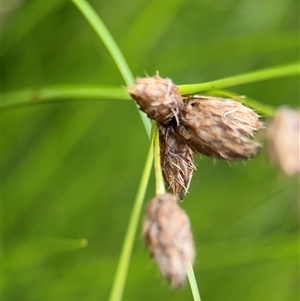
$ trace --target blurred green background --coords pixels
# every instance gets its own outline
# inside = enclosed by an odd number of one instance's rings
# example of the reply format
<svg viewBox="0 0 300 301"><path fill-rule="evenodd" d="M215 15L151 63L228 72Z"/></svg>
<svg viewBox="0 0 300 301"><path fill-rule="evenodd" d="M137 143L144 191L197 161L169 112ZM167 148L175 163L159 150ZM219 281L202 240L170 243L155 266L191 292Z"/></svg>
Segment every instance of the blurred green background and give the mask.
<svg viewBox="0 0 300 301"><path fill-rule="evenodd" d="M2 296L4 301L63 300L108 300L130 214L148 149L148 139L134 102L128 101L94 101L82 99L7 108L2 111L2 268L3 285ZM229 301L248 300L297 301L299 296L299 189L297 179L288 179L272 168L263 153L254 160L229 164L196 157L197 169L186 200L181 205L190 217L197 248L197 256L194 268L203 301ZM113 35L135 76L152 75L158 69L162 77L171 77L176 84L198 83L287 63L299 59L299 0L248 0L210 1L158 0L148 1L93 0L90 1ZM124 86L124 81L106 49L82 15L69 0L2 0L2 91L6 92L57 84L104 84ZM179 291L172 291L163 280L143 245L139 229L136 239L124 294L124 300L193 300L188 286ZM290 104L296 107L299 103L299 77L265 81L236 87L231 90L270 105ZM155 187L152 175L146 199L153 198Z"/></svg>

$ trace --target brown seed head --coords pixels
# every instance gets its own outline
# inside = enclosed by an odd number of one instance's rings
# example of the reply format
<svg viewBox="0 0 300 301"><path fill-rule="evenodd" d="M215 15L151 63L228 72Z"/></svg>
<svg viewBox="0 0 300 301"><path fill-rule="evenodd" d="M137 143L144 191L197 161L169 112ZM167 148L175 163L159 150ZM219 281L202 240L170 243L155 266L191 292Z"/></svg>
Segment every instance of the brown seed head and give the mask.
<svg viewBox="0 0 300 301"><path fill-rule="evenodd" d="M184 106L179 115L180 122L175 128L176 132L185 139L194 152L202 154L211 157L228 160L245 159L255 157L262 146L255 140L255 132L263 127L258 115L251 109L238 102L228 99L204 96L193 96L185 100Z"/></svg>
<svg viewBox="0 0 300 301"><path fill-rule="evenodd" d="M159 133L161 165L164 178L166 182L171 190L173 194L177 196L179 200L182 200L187 192L193 175L193 172L196 168L194 164L193 152L190 148L188 144L177 135L172 127L168 126L159 126Z"/></svg>
<svg viewBox="0 0 300 301"><path fill-rule="evenodd" d="M166 194L156 196L149 202L147 206L143 223L143 235L146 245L150 250L151 254L156 262L163 276L168 279L172 287L177 288L181 287L185 283L188 266L193 263L195 254L193 241L188 217L184 211L178 206L176 197L170 194Z"/></svg>
<svg viewBox="0 0 300 301"><path fill-rule="evenodd" d="M267 150L269 157L273 163L281 169L285 174L290 176L295 175L300 173L300 112L286 107L280 107L276 112L274 118L270 122L267 127L267 141L268 145Z"/></svg>
<svg viewBox="0 0 300 301"><path fill-rule="evenodd" d="M136 84L128 88L128 91L133 99L136 101L142 111L147 114L148 117L162 124L168 124L175 115L176 119L179 111L183 105L183 102L178 88L173 83L170 79L164 79L160 77L157 73L154 77L138 78L136 80Z"/></svg>

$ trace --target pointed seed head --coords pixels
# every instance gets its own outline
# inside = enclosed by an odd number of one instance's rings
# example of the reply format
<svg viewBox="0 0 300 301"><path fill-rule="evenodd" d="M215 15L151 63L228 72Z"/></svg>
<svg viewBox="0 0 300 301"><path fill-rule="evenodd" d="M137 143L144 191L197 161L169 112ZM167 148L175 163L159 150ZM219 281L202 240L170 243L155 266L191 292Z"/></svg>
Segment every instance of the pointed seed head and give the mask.
<svg viewBox="0 0 300 301"><path fill-rule="evenodd" d="M159 126L159 133L161 165L164 178L169 187L174 195L180 200L182 200L187 192L193 175L193 172L196 168L194 164L193 152L187 143L179 137L171 126Z"/></svg>
<svg viewBox="0 0 300 301"><path fill-rule="evenodd" d="M260 143L255 140L255 132L264 127L258 115L251 109L234 100L205 96L195 96L185 99L184 106L179 115L179 125L175 126L176 133L185 139L194 152L208 156L226 160L247 159L251 158L257 155L261 147Z"/></svg>
<svg viewBox="0 0 300 301"><path fill-rule="evenodd" d="M162 79L158 74L153 77L139 78L136 79L136 84L128 88L128 91L133 99L136 101L142 111L147 114L148 117L162 124L168 124L175 115L176 119L180 109L184 105L178 88L173 83L170 79Z"/></svg>

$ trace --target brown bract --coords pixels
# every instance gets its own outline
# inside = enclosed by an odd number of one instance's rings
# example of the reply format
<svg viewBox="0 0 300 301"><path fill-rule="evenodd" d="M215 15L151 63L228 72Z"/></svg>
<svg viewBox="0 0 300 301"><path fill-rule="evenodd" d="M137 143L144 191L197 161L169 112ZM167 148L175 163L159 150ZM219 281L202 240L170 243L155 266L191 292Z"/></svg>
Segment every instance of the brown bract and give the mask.
<svg viewBox="0 0 300 301"><path fill-rule="evenodd" d="M173 194L177 196L179 200L182 200L187 192L193 175L193 172L196 168L194 164L193 152L190 148L188 144L177 135L174 130L171 126L160 126L159 129L160 153L161 161L161 165L164 178L166 182L171 190Z"/></svg>
<svg viewBox="0 0 300 301"><path fill-rule="evenodd" d="M281 169L285 174L290 176L295 175L300 173L300 112L286 107L282 107L277 110L273 119L272 119L267 127L267 139L268 147L267 149L269 157L273 163Z"/></svg>
<svg viewBox="0 0 300 301"><path fill-rule="evenodd" d="M178 88L173 83L170 79L163 79L158 74L153 77L139 78L136 79L136 84L128 88L128 91L133 99L136 101L142 111L147 114L148 117L162 124L168 124L174 116L177 118L179 111L183 105L183 102Z"/></svg>
<svg viewBox="0 0 300 301"><path fill-rule="evenodd" d="M143 223L143 235L146 245L150 250L151 254L156 262L162 274L170 283L173 288L180 288L185 282L188 268L193 262L195 254L193 240L191 232L189 219L185 212L178 206L176 197L170 194L163 194L155 197L149 202L147 206Z"/></svg>
<svg viewBox="0 0 300 301"><path fill-rule="evenodd" d="M179 115L179 124L175 126L175 131L184 139L185 139L194 152L208 156L227 160L246 159L254 157L259 151L261 146L258 142L254 140L255 136L255 132L264 127L258 115L251 109L238 102L228 99L204 96L194 96L185 99L184 106Z"/></svg>

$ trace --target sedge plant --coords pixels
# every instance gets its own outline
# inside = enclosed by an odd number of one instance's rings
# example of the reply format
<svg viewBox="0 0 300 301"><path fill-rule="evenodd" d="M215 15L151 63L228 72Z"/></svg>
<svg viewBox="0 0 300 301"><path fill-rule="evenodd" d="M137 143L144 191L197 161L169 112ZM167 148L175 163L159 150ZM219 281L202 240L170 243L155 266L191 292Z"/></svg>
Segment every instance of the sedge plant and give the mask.
<svg viewBox="0 0 300 301"><path fill-rule="evenodd" d="M133 205L129 223L127 229L116 272L109 299L111 301L121 301L123 294L134 241L139 227L139 222L153 162L154 157L154 167L156 182L156 194L162 194L166 191L162 175L160 160L160 154L158 138L158 131L155 121L151 123L144 113L140 111L140 115L147 134L150 140L149 148L141 178ZM227 89L231 87L247 83L277 78L299 75L299 62L294 62L289 64L269 68L218 80L202 83L182 85L178 86L182 95L188 94L205 93L209 95L218 95L232 98L242 102L251 107L264 116L273 116L275 111L274 107L258 102L258 101L237 95ZM87 99L109 99L130 100L129 95L123 87L114 86L88 85L59 85L55 86L43 87L36 89L29 89L3 94L2 109L8 109L20 105L27 105L33 102L49 102L59 101L63 99L73 99L85 97ZM129 86L134 83L134 77L122 53L110 33L101 19L87 1L83 0L71 0L83 15L97 34L106 47L117 66L123 78L126 85ZM200 301L200 295L195 275L192 266L191 266L188 272L188 277L194 301Z"/></svg>

